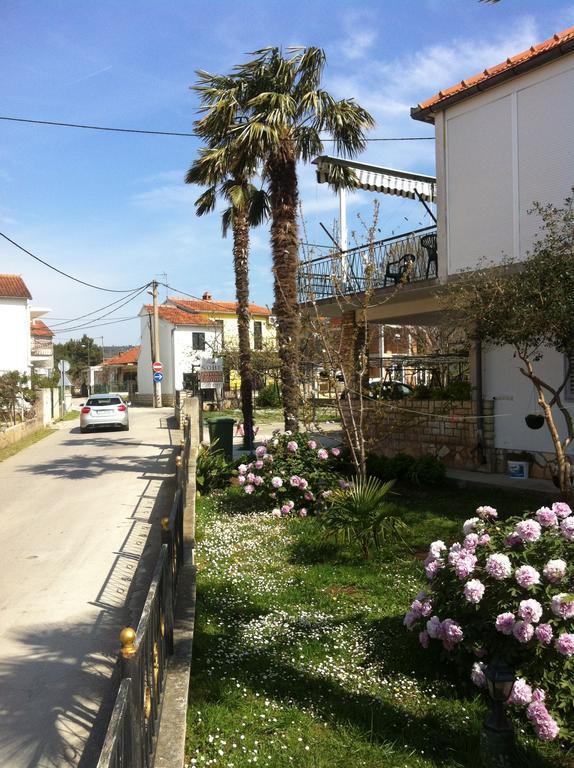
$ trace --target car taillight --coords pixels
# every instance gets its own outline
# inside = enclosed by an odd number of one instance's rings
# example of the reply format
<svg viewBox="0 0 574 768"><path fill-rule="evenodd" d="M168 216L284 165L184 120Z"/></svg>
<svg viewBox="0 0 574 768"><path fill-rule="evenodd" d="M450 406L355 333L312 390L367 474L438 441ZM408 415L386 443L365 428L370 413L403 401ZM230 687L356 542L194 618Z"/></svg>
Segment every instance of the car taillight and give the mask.
<svg viewBox="0 0 574 768"><path fill-rule="evenodd" d="M127 408L126 406L122 404L117 407L118 411L122 411L122 412L127 410Z"/></svg>
<svg viewBox="0 0 574 768"><path fill-rule="evenodd" d="M81 412L85 414L89 413L90 411L90 407L83 407Z"/></svg>

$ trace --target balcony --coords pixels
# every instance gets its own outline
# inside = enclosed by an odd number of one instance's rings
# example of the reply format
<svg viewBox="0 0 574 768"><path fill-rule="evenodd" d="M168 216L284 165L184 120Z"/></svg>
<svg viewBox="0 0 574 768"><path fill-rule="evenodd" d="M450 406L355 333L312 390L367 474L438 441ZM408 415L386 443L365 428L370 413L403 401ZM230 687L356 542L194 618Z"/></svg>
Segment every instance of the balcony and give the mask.
<svg viewBox="0 0 574 768"><path fill-rule="evenodd" d="M31 356L34 358L51 358L53 355L53 344L51 340L48 341L32 338L31 349Z"/></svg>
<svg viewBox="0 0 574 768"><path fill-rule="evenodd" d="M436 227L432 226L341 252L335 253L301 262L298 273L298 288L299 302L303 304L315 300L327 300L394 286L399 282L417 282L436 278L438 274Z"/></svg>

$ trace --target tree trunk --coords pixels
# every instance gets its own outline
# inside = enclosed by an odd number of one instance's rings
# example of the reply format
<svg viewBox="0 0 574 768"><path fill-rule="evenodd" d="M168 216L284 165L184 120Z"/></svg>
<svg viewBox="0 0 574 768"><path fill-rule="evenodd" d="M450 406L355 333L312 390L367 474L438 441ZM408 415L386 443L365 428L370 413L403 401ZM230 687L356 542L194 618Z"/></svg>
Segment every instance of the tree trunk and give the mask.
<svg viewBox="0 0 574 768"><path fill-rule="evenodd" d="M277 335L284 414L285 430L298 431L298 415L301 396L299 385L299 354L300 320L297 291L298 249L297 207L298 195L295 156L292 145L287 139L283 144L282 150L271 158L268 164L270 183L272 219L271 234L274 280L274 313L277 319Z"/></svg>
<svg viewBox="0 0 574 768"><path fill-rule="evenodd" d="M244 447L250 451L253 447L253 376L251 356L250 330L249 291L248 256L249 240L249 230L246 211L235 208L233 218L233 252L236 294L239 349L240 388L244 435Z"/></svg>

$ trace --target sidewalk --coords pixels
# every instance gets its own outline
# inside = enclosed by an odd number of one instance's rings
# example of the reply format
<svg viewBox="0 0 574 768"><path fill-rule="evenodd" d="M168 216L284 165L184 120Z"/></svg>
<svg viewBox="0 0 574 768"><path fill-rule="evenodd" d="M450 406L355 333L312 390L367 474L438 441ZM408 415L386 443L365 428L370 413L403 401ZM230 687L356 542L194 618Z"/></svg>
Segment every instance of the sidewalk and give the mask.
<svg viewBox="0 0 574 768"><path fill-rule="evenodd" d="M454 469L446 469L446 477L460 488L465 488L469 486L482 487L493 487L506 489L539 493L555 497L559 496L559 491L551 481L531 478L525 479L516 479L504 474L489 473L483 472Z"/></svg>

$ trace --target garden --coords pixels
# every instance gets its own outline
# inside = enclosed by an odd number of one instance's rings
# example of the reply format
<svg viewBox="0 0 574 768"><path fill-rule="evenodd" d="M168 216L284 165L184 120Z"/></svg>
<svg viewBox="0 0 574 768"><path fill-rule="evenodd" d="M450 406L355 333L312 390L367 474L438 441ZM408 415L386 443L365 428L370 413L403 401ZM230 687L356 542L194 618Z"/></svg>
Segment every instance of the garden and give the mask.
<svg viewBox="0 0 574 768"><path fill-rule="evenodd" d="M197 548L198 583L194 654L188 718L187 765L192 766L384 766L479 766L481 727L491 707L486 687L489 668L504 660L516 680L505 709L515 726L518 766L572 766L574 581L569 561L574 535L574 517L566 504L501 490L456 490L444 484L440 466L428 456L418 464L408 457L368 462L369 478L354 477L343 450L324 447L304 434L277 434L248 457L228 466L219 454L202 447L198 463Z"/></svg>

